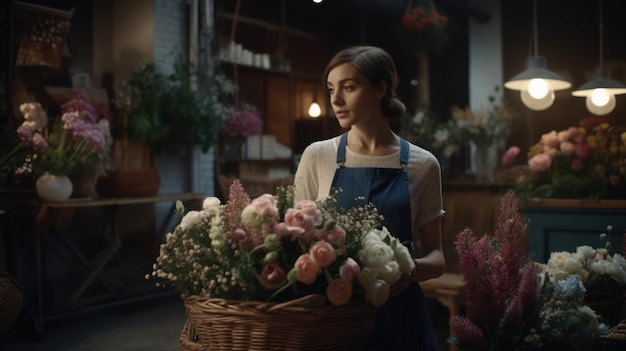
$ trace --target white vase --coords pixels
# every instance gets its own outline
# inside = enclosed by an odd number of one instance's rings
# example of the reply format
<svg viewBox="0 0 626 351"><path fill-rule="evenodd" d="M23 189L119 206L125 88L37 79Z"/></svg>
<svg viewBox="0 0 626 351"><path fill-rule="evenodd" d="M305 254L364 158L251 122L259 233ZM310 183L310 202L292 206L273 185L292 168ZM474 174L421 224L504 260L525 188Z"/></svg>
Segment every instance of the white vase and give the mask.
<svg viewBox="0 0 626 351"><path fill-rule="evenodd" d="M73 188L72 183L68 176L62 175L53 175L46 173L39 177L36 182L36 190L39 197L44 200L48 201L61 202L67 200L72 193Z"/></svg>
<svg viewBox="0 0 626 351"><path fill-rule="evenodd" d="M475 145L472 156L473 169L478 181L493 181L496 168L498 164L498 151L495 145Z"/></svg>

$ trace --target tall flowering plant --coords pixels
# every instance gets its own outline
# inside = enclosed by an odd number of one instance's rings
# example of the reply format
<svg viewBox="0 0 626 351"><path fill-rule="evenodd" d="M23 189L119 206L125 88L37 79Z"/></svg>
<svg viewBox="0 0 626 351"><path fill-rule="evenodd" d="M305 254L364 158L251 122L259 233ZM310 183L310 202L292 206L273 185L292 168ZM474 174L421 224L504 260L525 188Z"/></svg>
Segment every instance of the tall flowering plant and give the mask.
<svg viewBox="0 0 626 351"><path fill-rule="evenodd" d="M626 199L626 127L611 125L607 116L590 116L580 121L578 126L572 126L560 131L553 130L542 135L540 140L528 150L528 167L532 174L518 185L518 192L524 197L551 198L598 199Z"/></svg>
<svg viewBox="0 0 626 351"><path fill-rule="evenodd" d="M46 113L39 102L29 102L21 104L20 109L25 121L17 128L17 135L30 151L23 170L37 176L47 173L80 177L86 175L106 172L108 165L108 156L112 142L107 111L98 109L92 105L87 96L82 91L73 91L71 99L61 105L61 115L50 124Z"/></svg>
<svg viewBox="0 0 626 351"><path fill-rule="evenodd" d="M455 242L468 295L467 305L472 312L472 320L464 316L453 316L450 322L458 336L448 340L470 350L536 350L583 344L586 351L594 337L600 334L600 326L594 311L584 305L584 287L579 276L572 275L561 281L541 272L540 264L531 260L524 249L526 245L526 223L517 210L517 202L514 191L510 190L501 198L499 214L493 235L486 234L478 239L469 228L459 233Z"/></svg>
<svg viewBox="0 0 626 351"><path fill-rule="evenodd" d="M237 179L231 186L227 203L222 205L219 199L212 197L205 199L202 210L184 213L184 208L179 210L183 216L179 225L166 236L166 242L161 245L160 254L148 279L158 279L157 283L172 287L182 294L245 301L284 301L311 294L322 294L334 305L341 305L356 301L366 301L375 306L381 306L395 290L404 283L415 266L408 249L381 226L382 218L372 204L357 205L345 211L337 208L334 195L321 202L305 201L293 203L292 187L278 187L276 195L266 194L251 200Z"/></svg>

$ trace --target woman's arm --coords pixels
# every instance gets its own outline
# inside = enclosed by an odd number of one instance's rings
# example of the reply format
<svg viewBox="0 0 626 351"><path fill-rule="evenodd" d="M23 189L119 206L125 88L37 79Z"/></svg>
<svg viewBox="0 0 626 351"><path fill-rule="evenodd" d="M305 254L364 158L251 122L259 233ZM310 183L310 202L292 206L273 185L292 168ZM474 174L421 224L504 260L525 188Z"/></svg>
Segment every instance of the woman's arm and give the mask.
<svg viewBox="0 0 626 351"><path fill-rule="evenodd" d="M442 275L445 269L445 259L443 254L441 232L441 216L419 227L417 237L413 238L414 243L418 244L424 256L414 259L416 266L412 273L412 280L418 282L438 277Z"/></svg>

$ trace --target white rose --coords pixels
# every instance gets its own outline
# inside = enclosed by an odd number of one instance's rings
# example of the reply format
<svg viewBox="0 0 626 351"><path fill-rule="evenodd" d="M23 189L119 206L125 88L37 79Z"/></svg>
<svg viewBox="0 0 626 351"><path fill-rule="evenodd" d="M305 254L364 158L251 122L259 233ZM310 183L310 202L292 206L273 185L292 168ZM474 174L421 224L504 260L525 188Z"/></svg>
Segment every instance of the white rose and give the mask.
<svg viewBox="0 0 626 351"><path fill-rule="evenodd" d="M400 270L399 265L396 261L391 261L386 264L381 266L376 266L377 275L378 279L384 280L387 284L392 285L399 280L402 274Z"/></svg>
<svg viewBox="0 0 626 351"><path fill-rule="evenodd" d="M381 280L376 280L365 290L367 300L373 305L378 307L382 305L388 300L390 287L385 281Z"/></svg>
<svg viewBox="0 0 626 351"><path fill-rule="evenodd" d="M375 268L379 266L383 266L394 259L394 251L385 243L379 240L366 240L362 242L363 246L358 254L359 258L364 265L368 267Z"/></svg>
<svg viewBox="0 0 626 351"><path fill-rule="evenodd" d="M219 206L221 204L221 200L219 198L215 197L208 197L204 199L203 204L203 209L206 209Z"/></svg>
<svg viewBox="0 0 626 351"><path fill-rule="evenodd" d="M179 227L184 230L190 229L201 222L202 218L203 217L199 211L189 211L181 220Z"/></svg>
<svg viewBox="0 0 626 351"><path fill-rule="evenodd" d="M398 241L396 245L391 247L394 247L394 255L395 259L398 263L402 273L408 273L412 271L415 267L415 263L407 247ZM391 240L398 240L395 238Z"/></svg>

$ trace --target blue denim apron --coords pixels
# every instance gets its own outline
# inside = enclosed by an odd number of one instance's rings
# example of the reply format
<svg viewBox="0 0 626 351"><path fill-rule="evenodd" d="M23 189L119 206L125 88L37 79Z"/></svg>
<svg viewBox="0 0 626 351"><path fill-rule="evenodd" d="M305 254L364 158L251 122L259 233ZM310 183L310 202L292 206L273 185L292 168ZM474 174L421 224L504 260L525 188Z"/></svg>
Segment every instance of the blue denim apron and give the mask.
<svg viewBox="0 0 626 351"><path fill-rule="evenodd" d="M331 188L342 190L337 199L337 205L345 208L354 207L356 197L363 197L366 203L372 202L385 219L384 224L391 233L403 242L412 240L410 197L406 167L408 163L409 145L406 140L401 139L400 157L401 168L378 168L366 167L352 168L344 167L346 156L347 132L342 135L338 146L337 159L338 168L336 169ZM411 283L405 291L389 299L379 310L375 324L368 341L366 350L439 350L437 339L428 312L422 290L418 283Z"/></svg>

